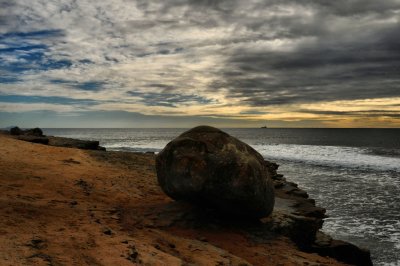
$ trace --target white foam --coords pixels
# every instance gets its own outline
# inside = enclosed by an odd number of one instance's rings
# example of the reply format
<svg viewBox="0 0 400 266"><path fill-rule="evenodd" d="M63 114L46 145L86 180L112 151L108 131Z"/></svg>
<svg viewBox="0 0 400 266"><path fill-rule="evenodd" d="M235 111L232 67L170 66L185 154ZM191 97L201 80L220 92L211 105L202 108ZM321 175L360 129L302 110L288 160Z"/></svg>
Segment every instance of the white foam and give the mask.
<svg viewBox="0 0 400 266"><path fill-rule="evenodd" d="M104 143L104 147L111 150L125 150L129 149L133 151L160 151L167 143L168 142L159 141L147 142L149 141L128 140L123 140L125 141L120 141L112 143L108 143L106 142Z"/></svg>
<svg viewBox="0 0 400 266"><path fill-rule="evenodd" d="M362 148L349 147L331 146L300 145L288 144L280 144L278 145L253 145L253 147L263 155L266 159L278 159L299 162L303 162L316 165L333 166L363 169L368 169L388 171L396 171L400 172L400 158L380 156L378 155L368 154L366 149Z"/></svg>

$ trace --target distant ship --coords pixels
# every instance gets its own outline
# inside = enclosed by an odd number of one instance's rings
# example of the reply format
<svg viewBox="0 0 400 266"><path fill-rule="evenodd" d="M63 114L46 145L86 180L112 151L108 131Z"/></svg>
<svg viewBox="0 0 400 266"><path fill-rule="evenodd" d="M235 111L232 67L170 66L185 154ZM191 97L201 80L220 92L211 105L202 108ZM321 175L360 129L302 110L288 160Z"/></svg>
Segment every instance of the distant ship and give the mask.
<svg viewBox="0 0 400 266"><path fill-rule="evenodd" d="M266 124L265 126L260 127L262 128L267 128Z"/></svg>

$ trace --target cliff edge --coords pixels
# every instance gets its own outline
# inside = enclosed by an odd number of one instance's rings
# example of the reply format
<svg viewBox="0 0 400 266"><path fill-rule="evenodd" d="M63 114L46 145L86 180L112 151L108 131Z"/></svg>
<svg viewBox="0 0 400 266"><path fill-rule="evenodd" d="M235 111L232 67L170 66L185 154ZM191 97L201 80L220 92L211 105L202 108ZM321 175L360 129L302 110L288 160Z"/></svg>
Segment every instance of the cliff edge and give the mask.
<svg viewBox="0 0 400 266"><path fill-rule="evenodd" d="M214 210L173 201L164 194L158 185L155 170L155 155L89 150L51 146L17 140L0 134L0 245L2 249L0 256L0 265L350 265L362 265L360 259L370 264L368 252L347 243L334 240L320 232L325 210L315 206L315 202L303 191L276 172L277 164L267 163L273 175L276 196L274 210L271 216L258 221L248 221L227 219ZM353 259L350 254L359 254Z"/></svg>

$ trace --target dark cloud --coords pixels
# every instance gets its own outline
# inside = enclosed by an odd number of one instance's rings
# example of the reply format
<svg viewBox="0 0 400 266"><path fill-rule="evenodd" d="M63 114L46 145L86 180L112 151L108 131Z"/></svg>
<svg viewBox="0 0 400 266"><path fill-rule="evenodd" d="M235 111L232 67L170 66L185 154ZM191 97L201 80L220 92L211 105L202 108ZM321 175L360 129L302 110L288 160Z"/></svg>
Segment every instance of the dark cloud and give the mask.
<svg viewBox="0 0 400 266"><path fill-rule="evenodd" d="M222 64L218 78L210 84L210 91L229 90L228 97L242 99L243 103L252 106L262 106L323 101L363 99L400 96L400 26L398 16L400 9L400 2L396 0L377 1L373 0L332 1L328 0L316 1L306 0L302 1L284 0L249 1L245 3L241 1L215 0L188 0L162 1L158 9L154 9L145 1L138 1L138 7L152 14L157 14L159 19L177 12L178 8L186 8L182 15L184 23L179 24L177 20L168 20L169 27L194 27L207 29L217 27L234 27L237 33L223 40L192 43L185 44L192 47L217 44L225 46L220 52L228 57ZM265 48L255 42L268 40L284 40L294 43L294 48L284 51ZM264 16L262 11L270 11L270 15ZM243 44L238 47L231 44ZM248 34L241 34L245 29Z"/></svg>
<svg viewBox="0 0 400 266"><path fill-rule="evenodd" d="M0 93L0 102L17 103L41 103L56 104L67 105L76 104L89 105L93 105L97 104L97 102L93 100L87 99L76 99L64 97L48 96L49 97L43 96L36 96L14 95L1 95Z"/></svg>
<svg viewBox="0 0 400 266"><path fill-rule="evenodd" d="M212 100L196 95L186 95L175 93L151 93L132 91L126 92L131 96L138 97L141 102L148 106L158 106L173 107L177 107L180 105L189 105L194 103L201 104L211 104Z"/></svg>
<svg viewBox="0 0 400 266"><path fill-rule="evenodd" d="M400 30L399 23L391 23L374 28L363 34L355 34L349 37L349 32L354 31L351 26L334 33L311 31L317 38L290 51L272 51L242 47L238 49L233 49L227 61L220 80L212 84L212 89L227 88L231 91L229 97L240 98L246 103L253 106L259 106L305 102L360 99L390 97L400 96L400 38ZM331 8L331 14L335 14L341 10L337 6L325 4L323 12L328 12ZM389 11L389 7L393 7L394 3L389 1L388 5L382 4L388 9L380 8L376 12ZM294 24L289 23L285 27L290 31L298 27ZM358 14L356 9L349 8L343 15L349 15L351 10ZM296 38L300 38L302 32L298 32ZM399 2L396 8L400 8ZM360 19L355 16L354 20ZM287 33L283 37L288 37Z"/></svg>
<svg viewBox="0 0 400 266"><path fill-rule="evenodd" d="M67 85L72 88L85 91L98 91L103 90L106 83L101 81L94 81L78 82L69 80L57 79L52 79L48 81L53 84L62 84Z"/></svg>
<svg viewBox="0 0 400 266"><path fill-rule="evenodd" d="M311 110L299 110L299 112L308 113L308 114L327 115L339 116L352 117L383 117L400 118L400 111L392 110L379 110L357 111L331 111Z"/></svg>
<svg viewBox="0 0 400 266"><path fill-rule="evenodd" d="M165 84L155 83L151 83L146 86L147 87L151 88L155 88L162 89L164 91L169 91L174 90L178 87L174 86Z"/></svg>
<svg viewBox="0 0 400 266"><path fill-rule="evenodd" d="M51 29L49 30L44 30L25 32L9 32L2 34L0 34L0 42L7 41L10 39L12 40L14 37L14 41L16 39L20 40L30 40L37 39L50 38L66 36L65 35L63 30L55 29Z"/></svg>

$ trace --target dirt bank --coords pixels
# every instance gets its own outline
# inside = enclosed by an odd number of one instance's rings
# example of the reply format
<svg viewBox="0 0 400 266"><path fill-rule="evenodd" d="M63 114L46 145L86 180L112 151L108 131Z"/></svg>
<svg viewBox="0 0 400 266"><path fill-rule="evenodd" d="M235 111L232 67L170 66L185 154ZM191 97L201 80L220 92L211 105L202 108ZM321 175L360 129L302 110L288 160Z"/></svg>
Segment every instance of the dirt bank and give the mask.
<svg viewBox="0 0 400 266"><path fill-rule="evenodd" d="M264 229L266 224L274 224L274 222L253 223L223 219L211 210L200 210L184 204L174 202L164 195L157 184L154 163L154 155L115 152L93 151L55 147L21 141L0 134L0 265L177 265L345 265L331 258L301 251L287 232L272 231L268 234ZM293 212L282 202L281 211ZM276 220L280 215L278 202L278 211L274 215Z"/></svg>

